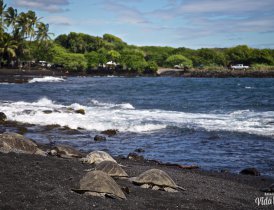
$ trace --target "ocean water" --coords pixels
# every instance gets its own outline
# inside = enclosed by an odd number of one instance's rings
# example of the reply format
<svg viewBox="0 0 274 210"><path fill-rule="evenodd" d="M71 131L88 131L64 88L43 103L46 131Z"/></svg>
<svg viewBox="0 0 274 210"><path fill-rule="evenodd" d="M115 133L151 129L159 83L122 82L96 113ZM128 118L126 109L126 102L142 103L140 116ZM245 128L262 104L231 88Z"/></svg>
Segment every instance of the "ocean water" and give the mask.
<svg viewBox="0 0 274 210"><path fill-rule="evenodd" d="M146 150L141 154L147 158L182 164L196 164L207 170L220 170L225 169L236 173L247 167L256 167L265 175L274 176L274 79L268 78L180 78L163 77L155 78L136 77L132 78L120 77L80 77L62 78L47 77L43 78L36 78L25 84L0 84L0 112L5 112L9 120L32 124L28 129L27 136L39 142L55 144L67 143L85 151L96 150L105 150L114 155L126 155L138 148ZM120 133L104 142L94 142L93 139L95 135L106 129L118 129ZM44 129L49 125L67 126L75 130L71 132L64 129ZM77 114L71 110L85 109L86 115Z"/></svg>

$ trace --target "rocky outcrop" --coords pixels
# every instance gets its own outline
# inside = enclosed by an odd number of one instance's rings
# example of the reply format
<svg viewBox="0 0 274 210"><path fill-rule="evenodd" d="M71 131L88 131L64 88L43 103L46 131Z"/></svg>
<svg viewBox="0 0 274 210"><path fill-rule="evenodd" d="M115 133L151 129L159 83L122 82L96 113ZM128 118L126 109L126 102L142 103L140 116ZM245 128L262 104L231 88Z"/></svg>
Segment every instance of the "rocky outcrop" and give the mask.
<svg viewBox="0 0 274 210"><path fill-rule="evenodd" d="M243 169L240 173L240 174L245 175L260 176L260 172L255 168L245 168L247 169Z"/></svg>
<svg viewBox="0 0 274 210"><path fill-rule="evenodd" d="M75 110L75 114L76 113L80 114L85 115L85 110L83 109L77 109L79 110Z"/></svg>
<svg viewBox="0 0 274 210"><path fill-rule="evenodd" d="M1 112L0 113L0 123L2 123L6 121L7 119L7 117L5 113Z"/></svg>
<svg viewBox="0 0 274 210"><path fill-rule="evenodd" d="M100 133L106 135L110 137L111 136L117 135L118 132L120 132L116 129L110 129L103 131Z"/></svg>
<svg viewBox="0 0 274 210"><path fill-rule="evenodd" d="M106 137L101 135L97 135L94 137L94 141L98 141L96 142L102 141L106 141Z"/></svg>

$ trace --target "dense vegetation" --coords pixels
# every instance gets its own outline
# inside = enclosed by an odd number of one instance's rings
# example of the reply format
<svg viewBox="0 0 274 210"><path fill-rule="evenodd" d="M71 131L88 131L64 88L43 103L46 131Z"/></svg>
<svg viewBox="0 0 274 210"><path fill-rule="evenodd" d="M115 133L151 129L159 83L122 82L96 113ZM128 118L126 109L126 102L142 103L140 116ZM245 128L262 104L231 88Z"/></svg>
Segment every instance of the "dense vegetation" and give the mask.
<svg viewBox="0 0 274 210"><path fill-rule="evenodd" d="M6 6L3 0L0 0L0 65L15 67L21 65L21 62L45 60L51 63L57 64L67 70L72 71L84 71L90 69L102 69L107 62L112 61L119 64L116 69L129 71L148 72L154 72L159 67L176 67L187 69L191 68L216 69L222 69L226 68L232 64L241 63L246 65L250 65L255 69L273 69L274 63L274 49L257 49L251 48L245 45L240 45L235 47L222 49L218 48L211 49L206 48L195 50L182 47L182 48L147 46L140 47L128 44L118 37L110 34L104 34L103 37L93 36L87 34L71 32L68 35L64 34L60 35L54 40L50 39L49 25L44 23L36 16L35 12L31 11L18 13L16 9Z"/></svg>

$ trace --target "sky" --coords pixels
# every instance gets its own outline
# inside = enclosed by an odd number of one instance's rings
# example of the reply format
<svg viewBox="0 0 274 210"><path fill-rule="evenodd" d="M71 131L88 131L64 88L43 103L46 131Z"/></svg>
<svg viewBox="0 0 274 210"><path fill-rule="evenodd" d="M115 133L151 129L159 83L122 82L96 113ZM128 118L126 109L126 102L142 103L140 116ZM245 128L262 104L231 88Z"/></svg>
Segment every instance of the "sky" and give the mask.
<svg viewBox="0 0 274 210"><path fill-rule="evenodd" d="M67 34L70 32L81 32L96 36L101 36L106 33L110 33L119 37L129 44L141 46L161 46L186 47L194 49L203 48L216 48L231 47L244 44L256 48L274 48L274 0L5 0L6 5L15 7L20 11L34 10L39 18L43 16L42 21L50 24L50 31L54 33L55 37L61 34Z"/></svg>

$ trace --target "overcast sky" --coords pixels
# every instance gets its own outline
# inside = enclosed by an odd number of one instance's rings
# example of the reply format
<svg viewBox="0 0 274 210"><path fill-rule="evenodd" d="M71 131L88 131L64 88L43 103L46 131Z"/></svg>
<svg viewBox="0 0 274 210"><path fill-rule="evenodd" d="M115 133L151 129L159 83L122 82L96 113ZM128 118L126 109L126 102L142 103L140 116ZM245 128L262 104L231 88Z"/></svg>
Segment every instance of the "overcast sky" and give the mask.
<svg viewBox="0 0 274 210"><path fill-rule="evenodd" d="M20 11L31 9L35 11L39 17L43 17L43 21L50 24L50 29L56 36L63 33L68 33L72 31L87 33L92 35L101 36L105 33L110 33L122 38L127 44L144 45L152 45L197 48L208 47L229 47L241 44L246 44L252 47L261 48L274 48L274 0L6 0L7 6L14 6Z"/></svg>

